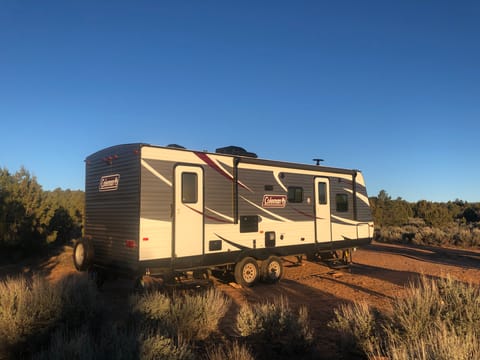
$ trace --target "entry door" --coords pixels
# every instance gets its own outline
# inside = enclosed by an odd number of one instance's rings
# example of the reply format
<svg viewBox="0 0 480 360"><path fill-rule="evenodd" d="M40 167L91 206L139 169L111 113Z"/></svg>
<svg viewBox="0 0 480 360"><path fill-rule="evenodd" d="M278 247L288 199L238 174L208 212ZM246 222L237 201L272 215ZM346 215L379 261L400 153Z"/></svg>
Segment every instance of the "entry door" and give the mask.
<svg viewBox="0 0 480 360"><path fill-rule="evenodd" d="M315 228L316 238L317 242L327 242L331 241L331 228L330 205L330 198L329 179L327 178L319 177L315 179L315 209L316 221Z"/></svg>
<svg viewBox="0 0 480 360"><path fill-rule="evenodd" d="M173 257L181 257L199 255L203 255L203 230L204 226L203 209L204 200L203 187L203 172L201 167L180 165L175 168L175 203L174 226L174 234Z"/></svg>

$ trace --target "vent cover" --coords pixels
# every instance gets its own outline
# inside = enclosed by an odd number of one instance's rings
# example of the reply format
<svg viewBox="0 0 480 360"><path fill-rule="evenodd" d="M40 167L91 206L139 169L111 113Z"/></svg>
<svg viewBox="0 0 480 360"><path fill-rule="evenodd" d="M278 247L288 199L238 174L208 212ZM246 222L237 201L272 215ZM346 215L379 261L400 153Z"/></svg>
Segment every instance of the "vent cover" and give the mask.
<svg viewBox="0 0 480 360"><path fill-rule="evenodd" d="M246 151L244 148L236 146L229 146L225 147L219 148L216 149L216 153L226 154L233 155L244 156L248 157L257 158L257 155L254 153Z"/></svg>

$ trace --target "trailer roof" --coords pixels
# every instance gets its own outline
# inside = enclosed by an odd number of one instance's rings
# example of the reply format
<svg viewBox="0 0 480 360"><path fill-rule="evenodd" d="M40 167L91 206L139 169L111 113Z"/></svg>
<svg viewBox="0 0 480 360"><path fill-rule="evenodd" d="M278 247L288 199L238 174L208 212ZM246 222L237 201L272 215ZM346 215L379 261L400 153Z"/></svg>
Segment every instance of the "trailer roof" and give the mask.
<svg viewBox="0 0 480 360"><path fill-rule="evenodd" d="M190 152L194 151L198 152L202 152L209 155L223 156L227 157L236 158L242 163L275 166L316 171L332 172L346 174L351 174L353 175L362 171L355 169L349 169L334 167L329 167L318 165L299 163L268 159L248 157L249 156L233 155L229 154L184 148L178 146L163 146L144 143L129 143L127 144L121 144L108 147L100 150L88 156L87 159L94 156L98 153L107 151L108 150L113 151L121 148L138 146L138 148L147 147L170 149L178 151L185 151Z"/></svg>

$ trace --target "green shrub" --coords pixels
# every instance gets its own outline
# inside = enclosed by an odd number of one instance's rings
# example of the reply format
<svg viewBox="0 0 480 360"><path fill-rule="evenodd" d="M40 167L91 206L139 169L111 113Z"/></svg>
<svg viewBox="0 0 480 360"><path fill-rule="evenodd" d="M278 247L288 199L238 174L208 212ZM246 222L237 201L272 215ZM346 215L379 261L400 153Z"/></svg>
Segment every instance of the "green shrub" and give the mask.
<svg viewBox="0 0 480 360"><path fill-rule="evenodd" d="M157 292L151 292L144 295L137 295L132 298L132 310L134 314L152 322L163 329L163 335L170 337L177 336L187 341L198 340L204 340L217 330L219 322L227 312L231 301L220 292L212 288L200 294L187 294L180 296L174 294L172 298L164 294Z"/></svg>
<svg viewBox="0 0 480 360"><path fill-rule="evenodd" d="M313 339L313 333L309 323L307 307L300 307L298 312L293 311L285 297L279 297L272 302L268 302L252 305L246 304L241 307L237 317L237 328L240 335L244 337L248 337L271 344L278 344L286 350L292 350L307 349L312 345Z"/></svg>

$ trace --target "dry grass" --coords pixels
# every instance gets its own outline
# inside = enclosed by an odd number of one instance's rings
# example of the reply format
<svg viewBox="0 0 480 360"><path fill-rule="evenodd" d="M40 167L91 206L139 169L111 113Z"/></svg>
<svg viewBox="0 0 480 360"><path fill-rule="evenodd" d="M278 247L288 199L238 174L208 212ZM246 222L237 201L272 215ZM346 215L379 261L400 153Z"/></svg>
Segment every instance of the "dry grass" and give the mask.
<svg viewBox="0 0 480 360"><path fill-rule="evenodd" d="M406 289L406 296L392 301L393 312L389 316L377 314L365 304L344 305L335 311L336 317L330 324L332 328L336 329L344 340L342 346L346 350L353 346L371 358L382 357L401 360L412 359L450 359L454 360L473 359L480 359L480 292L478 287L462 283L447 277L434 280L422 277L418 284L410 283Z"/></svg>
<svg viewBox="0 0 480 360"><path fill-rule="evenodd" d="M44 278L39 277L35 277L31 280L23 276L10 277L0 283L0 351L4 352L9 351L15 351L15 348L19 348L34 337L38 338L46 334L55 324L61 317L61 299L56 288L51 286Z"/></svg>
<svg viewBox="0 0 480 360"><path fill-rule="evenodd" d="M240 336L248 338L256 344L265 345L266 348L271 347L270 351L279 355L297 354L298 355L308 352L311 348L313 341L313 331L310 325L308 311L306 307L302 306L296 312L289 304L287 298L283 297L279 297L270 302L252 305L248 304L242 306L237 316L237 329Z"/></svg>
<svg viewBox="0 0 480 360"><path fill-rule="evenodd" d="M246 345L243 345L237 342L232 342L234 343L229 343L221 345L217 345L217 346L207 351L207 359L210 360L226 360L224 359L233 360L254 360L254 358Z"/></svg>
<svg viewBox="0 0 480 360"><path fill-rule="evenodd" d="M131 298L133 313L156 326L161 327L164 331L164 336L174 337L176 336L188 342L207 339L213 332L217 331L219 322L228 310L231 301L220 292L212 288L202 293L197 294L173 295L173 297L157 292L151 292L144 295L138 295Z"/></svg>
<svg viewBox="0 0 480 360"><path fill-rule="evenodd" d="M306 307L292 308L285 297L281 297L262 304L241 307L237 320L237 326L242 335L234 340L219 331L219 323L225 316L232 302L224 294L212 288L201 292L169 295L153 292L132 296L130 304L130 315L120 322L106 322L101 316L105 306L99 301L98 289L86 276L72 275L52 284L38 276L31 280L22 276L7 279L0 283L0 332L2 348L0 358L68 359L177 359L182 360L199 359L227 359L250 360L255 357L266 358L307 358L312 354L313 336Z"/></svg>
<svg viewBox="0 0 480 360"><path fill-rule="evenodd" d="M338 308L334 310L335 317L333 321L328 325L340 334L339 341L341 349L347 350L350 353L372 353L376 346L376 337L378 333L376 329L376 320L374 313L370 308L366 302L356 302L350 305L343 304Z"/></svg>

